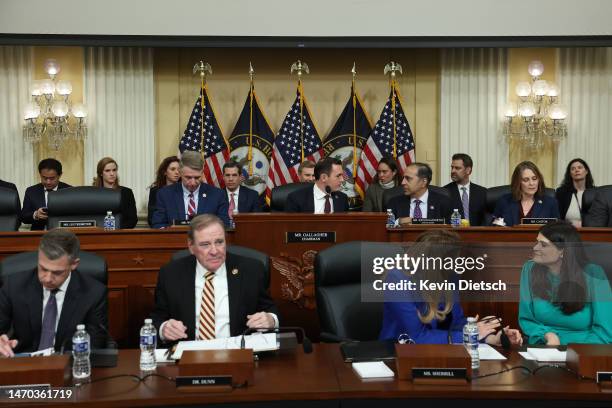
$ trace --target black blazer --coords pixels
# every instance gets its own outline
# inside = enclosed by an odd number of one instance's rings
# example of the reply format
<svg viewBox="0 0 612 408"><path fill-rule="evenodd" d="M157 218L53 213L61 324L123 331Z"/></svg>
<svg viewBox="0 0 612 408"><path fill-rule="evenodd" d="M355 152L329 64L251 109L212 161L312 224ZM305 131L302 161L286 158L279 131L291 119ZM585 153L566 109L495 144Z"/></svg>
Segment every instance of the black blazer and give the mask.
<svg viewBox="0 0 612 408"><path fill-rule="evenodd" d="M0 291L0 333L7 333L9 329L13 328L13 338L19 340L14 352L30 352L37 351L40 339L42 320L43 289L38 279L36 268L30 272L8 275ZM63 345L65 349L71 349L72 345L71 340L78 324L86 324L86 331L90 334L92 347L100 348L106 345L106 333L100 328L100 324L107 328L107 289L102 283L75 270L71 275L58 323L54 348L59 351Z"/></svg>
<svg viewBox="0 0 612 408"><path fill-rule="evenodd" d="M192 255L172 261L161 268L159 274L155 294L155 303L151 318L158 331L162 323L171 318L182 322L187 328L188 340L195 340L195 283L196 257ZM232 337L242 334L246 328L247 315L263 311L278 315L278 311L268 293L265 284L265 274L261 265L250 261L246 258L239 256L227 254L226 263L230 317L230 333ZM231 272L237 270L236 274Z"/></svg>
<svg viewBox="0 0 612 408"><path fill-rule="evenodd" d="M151 186L149 192L148 202L147 211L148 209L147 221L150 227L154 226L153 225L152 221L154 212L156 207L157 197L157 193L159 189L159 187L155 186Z"/></svg>
<svg viewBox="0 0 612 408"><path fill-rule="evenodd" d="M429 191L427 206L427 219L444 218L446 223L450 223L450 218L452 213L451 202L449 198L443 195L430 190ZM406 195L400 195L392 198L387 205L393 212L396 218L405 217L410 217L410 197Z"/></svg>
<svg viewBox="0 0 612 408"><path fill-rule="evenodd" d="M314 213L314 184L312 188L304 188L293 192L288 195L284 212L291 213ZM347 212L349 209L348 199L347 195L339 191L335 192L332 192L333 210L334 213Z"/></svg>
<svg viewBox="0 0 612 408"><path fill-rule="evenodd" d="M486 224L485 216L486 208L486 193L487 189L474 183L470 183L469 200L469 221L471 226L482 226ZM451 204L453 208L457 208L463 218L467 218L464 212L460 194L459 191L458 186L454 181L444 186L451 193Z"/></svg>
<svg viewBox="0 0 612 408"><path fill-rule="evenodd" d="M33 216L34 212L40 208L45 207L44 187L42 183L37 184L27 188L24 197L23 206L21 214L21 221L26 224L31 224L31 230L44 230L47 224L47 220L34 220ZM63 182L59 182L58 189L69 188L71 186Z"/></svg>
<svg viewBox="0 0 612 408"><path fill-rule="evenodd" d="M574 199L574 195L578 191L572 186L567 187L563 186L556 189L555 194L558 203L559 209L560 218L565 219L568 210L572 200ZM584 221L585 212L584 209L584 193L580 205L580 207L582 220Z"/></svg>
<svg viewBox="0 0 612 408"><path fill-rule="evenodd" d="M612 227L612 188L608 186L597 188L596 193L590 208L584 218L584 226L591 227Z"/></svg>
<svg viewBox="0 0 612 408"><path fill-rule="evenodd" d="M247 187L242 186L239 188L238 207L238 212L243 213L262 212L262 202L258 192ZM229 193L226 187L225 191L226 195ZM229 197L228 202L229 204Z"/></svg>
<svg viewBox="0 0 612 408"><path fill-rule="evenodd" d="M136 225L138 221L136 205L134 195L132 190L128 187L120 186L121 198L121 222L120 229L133 229Z"/></svg>
<svg viewBox="0 0 612 408"><path fill-rule="evenodd" d="M513 199L511 192L500 197L496 204L494 215L495 218L503 218L506 226L513 226L521 223L519 216L521 202ZM560 218L558 205L556 199L545 195L541 196L536 196L531 212L531 217L536 218Z"/></svg>
<svg viewBox="0 0 612 408"><path fill-rule="evenodd" d="M1 180L0 181L0 187L9 189L17 191L17 188L15 184Z"/></svg>

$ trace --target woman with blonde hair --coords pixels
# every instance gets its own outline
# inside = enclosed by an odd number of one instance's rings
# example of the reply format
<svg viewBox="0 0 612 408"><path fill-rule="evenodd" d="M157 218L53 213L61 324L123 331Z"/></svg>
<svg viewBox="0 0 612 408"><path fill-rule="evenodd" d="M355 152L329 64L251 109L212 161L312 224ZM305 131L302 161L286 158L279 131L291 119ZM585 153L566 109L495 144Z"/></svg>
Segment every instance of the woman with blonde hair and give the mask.
<svg viewBox="0 0 612 408"><path fill-rule="evenodd" d="M121 217L120 228L125 229L131 229L136 226L138 219L134 195L131 189L120 185L118 174L118 166L115 160L109 157L104 157L98 162L96 170L96 176L93 181L93 186L103 188L107 188L119 190L121 194Z"/></svg>
<svg viewBox="0 0 612 408"><path fill-rule="evenodd" d="M460 305L457 291L446 289L440 290L416 290L412 293L392 294L385 296L382 331L379 336L381 340L403 340L407 339L411 342L425 344L463 343L463 328L467 320ZM459 235L453 231L445 230L433 230L421 234L407 252L408 257L427 259L454 257L459 256ZM487 316L477 323L480 341L495 345L501 345L500 320L493 316ZM425 279L432 283L441 283L453 281L455 272L435 267L419 268L411 278L419 286L417 280ZM503 330L512 344L522 344L522 338L519 331L505 326ZM395 283L407 278L403 271L393 270L386 276L386 283Z"/></svg>

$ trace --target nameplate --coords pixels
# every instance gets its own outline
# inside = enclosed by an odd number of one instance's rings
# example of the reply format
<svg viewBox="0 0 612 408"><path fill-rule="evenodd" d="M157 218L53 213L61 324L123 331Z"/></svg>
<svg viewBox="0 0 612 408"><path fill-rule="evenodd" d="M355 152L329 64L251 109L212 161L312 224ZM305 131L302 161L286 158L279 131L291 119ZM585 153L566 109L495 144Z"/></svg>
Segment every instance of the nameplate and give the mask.
<svg viewBox="0 0 612 408"><path fill-rule="evenodd" d="M321 232L286 232L286 243L302 243L321 242L336 243L336 231L323 231Z"/></svg>
<svg viewBox="0 0 612 408"><path fill-rule="evenodd" d="M425 379L435 379L446 380L450 379L455 380L467 380L467 369L463 368L412 368L412 380Z"/></svg>
<svg viewBox="0 0 612 408"><path fill-rule="evenodd" d="M446 223L444 218L413 218L412 220L412 224L419 225L437 225L444 224Z"/></svg>
<svg viewBox="0 0 612 408"><path fill-rule="evenodd" d="M96 224L97 226L96 220L77 220L73 221L59 221L57 225L61 228L75 228L96 227Z"/></svg>
<svg viewBox="0 0 612 408"><path fill-rule="evenodd" d="M596 374L596 381L597 383L606 382L612 382L612 373L611 371L603 372L598 371Z"/></svg>
<svg viewBox="0 0 612 408"><path fill-rule="evenodd" d="M189 226L190 224L190 220L173 220L173 225L176 226Z"/></svg>
<svg viewBox="0 0 612 408"><path fill-rule="evenodd" d="M232 376L227 376L224 375L220 376L176 376L176 387L210 387L223 386L232 387Z"/></svg>
<svg viewBox="0 0 612 408"><path fill-rule="evenodd" d="M522 218L521 220L521 224L524 225L544 225L558 220L555 218Z"/></svg>

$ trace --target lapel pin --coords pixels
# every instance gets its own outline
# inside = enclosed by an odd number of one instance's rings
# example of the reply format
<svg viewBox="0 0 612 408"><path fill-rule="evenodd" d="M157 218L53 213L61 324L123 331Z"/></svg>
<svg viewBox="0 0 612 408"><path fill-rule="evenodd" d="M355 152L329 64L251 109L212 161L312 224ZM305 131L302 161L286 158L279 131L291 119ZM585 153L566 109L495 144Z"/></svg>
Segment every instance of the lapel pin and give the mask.
<svg viewBox="0 0 612 408"><path fill-rule="evenodd" d="M432 204L429 208L430 210L434 210L434 206Z"/></svg>
<svg viewBox="0 0 612 408"><path fill-rule="evenodd" d="M238 275L239 272L237 268L233 268L231 271L231 274L234 275Z"/></svg>
<svg viewBox="0 0 612 408"><path fill-rule="evenodd" d="M538 200L538 204L542 204L542 200Z"/></svg>
<svg viewBox="0 0 612 408"><path fill-rule="evenodd" d="M207 196L206 193L203 193L202 196L204 198L208 197Z"/></svg>

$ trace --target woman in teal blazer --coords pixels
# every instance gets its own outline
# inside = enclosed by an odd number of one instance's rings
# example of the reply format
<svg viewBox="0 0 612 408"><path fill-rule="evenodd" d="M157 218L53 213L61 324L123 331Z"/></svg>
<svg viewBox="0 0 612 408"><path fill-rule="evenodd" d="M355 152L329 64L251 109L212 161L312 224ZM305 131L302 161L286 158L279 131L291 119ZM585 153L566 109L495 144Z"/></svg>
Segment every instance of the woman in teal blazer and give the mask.
<svg viewBox="0 0 612 408"><path fill-rule="evenodd" d="M601 267L588 262L580 236L575 227L563 220L543 226L540 230L533 251L533 259L525 263L522 269L520 287L519 322L521 329L528 338L528 344L564 345L570 343L605 344L612 343L612 294L607 276Z"/></svg>

